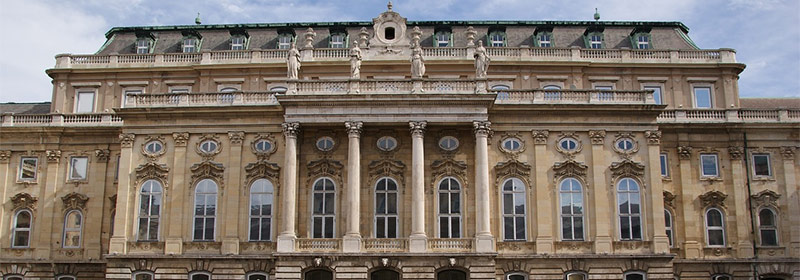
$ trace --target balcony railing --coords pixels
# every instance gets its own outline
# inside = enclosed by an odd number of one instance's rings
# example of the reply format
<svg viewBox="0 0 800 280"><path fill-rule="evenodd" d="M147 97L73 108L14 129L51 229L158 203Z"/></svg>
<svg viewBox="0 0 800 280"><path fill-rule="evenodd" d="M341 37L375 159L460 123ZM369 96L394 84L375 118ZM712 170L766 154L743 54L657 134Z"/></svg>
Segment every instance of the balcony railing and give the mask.
<svg viewBox="0 0 800 280"><path fill-rule="evenodd" d="M278 105L277 101L275 97L276 92L218 92L214 93L178 93L156 94L130 94L126 96L125 108L160 107L180 107L203 106L219 106L242 105Z"/></svg>
<svg viewBox="0 0 800 280"><path fill-rule="evenodd" d="M326 239L320 238L301 238L297 240L297 250L301 252L330 252L339 251L341 247L341 239L327 238Z"/></svg>
<svg viewBox="0 0 800 280"><path fill-rule="evenodd" d="M429 250L434 251L461 252L472 252L474 245L474 239L466 238L431 238L427 240Z"/></svg>
<svg viewBox="0 0 800 280"><path fill-rule="evenodd" d="M4 114L0 116L2 127L48 126L57 127L67 127L112 126L121 126L123 123L121 118L112 114L104 113L106 114L40 114L26 115Z"/></svg>
<svg viewBox="0 0 800 280"><path fill-rule="evenodd" d="M730 49L704 50L656 50L610 49L552 48L505 47L498 48L487 48L487 55L495 62L527 61L534 62L561 61L576 62L631 63L645 64L650 63L689 63L693 64L720 63L736 63L735 52ZM195 53L124 54L98 55L79 55L63 54L56 57L56 68L123 68L225 64L262 63L284 63L288 54L287 50L242 50L240 51L207 51ZM423 55L427 61L448 60L473 60L474 47L445 47L441 48L429 47L423 49ZM349 61L349 49L339 48L334 49L322 48L301 50L301 61ZM361 50L365 60L407 60L409 54L403 51L384 53L369 48Z"/></svg>
<svg viewBox="0 0 800 280"><path fill-rule="evenodd" d="M655 102L652 91L632 91L610 90L556 90L532 89L530 90L490 90L490 92L497 93L496 104L512 105L529 104L655 104Z"/></svg>
<svg viewBox="0 0 800 280"><path fill-rule="evenodd" d="M800 110L772 109L673 109L664 111L657 117L658 123L796 123L800 122Z"/></svg>
<svg viewBox="0 0 800 280"><path fill-rule="evenodd" d="M407 239L398 239L376 238L367 238L363 240L364 250L368 252L405 252L408 247L408 243Z"/></svg>

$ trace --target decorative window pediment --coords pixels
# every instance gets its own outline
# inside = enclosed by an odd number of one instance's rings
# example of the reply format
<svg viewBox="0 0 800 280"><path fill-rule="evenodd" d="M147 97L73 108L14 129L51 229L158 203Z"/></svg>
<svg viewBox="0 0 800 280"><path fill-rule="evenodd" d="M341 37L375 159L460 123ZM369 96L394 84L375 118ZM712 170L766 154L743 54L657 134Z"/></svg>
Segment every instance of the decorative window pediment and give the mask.
<svg viewBox="0 0 800 280"><path fill-rule="evenodd" d="M262 178L268 178L273 182L278 182L280 174L280 168L277 164L268 162L263 160L261 160L254 163L249 163L245 168L246 174L246 181L251 182L257 179ZM250 186L249 182L247 185Z"/></svg>
<svg viewBox="0 0 800 280"><path fill-rule="evenodd" d="M466 162L462 161L457 161L450 157L440 160L435 160L431 165L432 172L431 174L432 184L434 185L442 178L446 176L452 176L456 177L466 185L466 174L467 166Z"/></svg>
<svg viewBox="0 0 800 280"><path fill-rule="evenodd" d="M710 191L703 194L699 196L703 207L704 208L711 206L715 206L724 207L724 201L727 197L727 195L719 191L715 190L714 191Z"/></svg>
<svg viewBox="0 0 800 280"><path fill-rule="evenodd" d="M203 161L203 162L192 165L190 169L192 173L191 180L191 185L194 185L198 182L203 179L213 179L217 182L223 182L224 168L223 164L209 161ZM222 184L219 185L222 187Z"/></svg>
<svg viewBox="0 0 800 280"><path fill-rule="evenodd" d="M329 177L334 178L338 182L342 182L342 175L343 165L338 161L333 160L328 158L323 158L318 160L312 161L307 165L309 173L308 177L311 182L316 179L320 177Z"/></svg>
<svg viewBox="0 0 800 280"><path fill-rule="evenodd" d="M664 205L665 205L673 209L675 208L674 205L674 203L676 196L670 192L665 190L663 193Z"/></svg>
<svg viewBox="0 0 800 280"><path fill-rule="evenodd" d="M85 210L86 208L86 204L89 198L86 195L74 192L71 192L61 198L64 204L66 210L76 209Z"/></svg>
<svg viewBox="0 0 800 280"><path fill-rule="evenodd" d="M531 166L523 162L515 160L503 162L498 163L495 167L496 179L498 185L500 185L504 179L515 177L525 180L526 185L530 186L529 178L531 170Z"/></svg>
<svg viewBox="0 0 800 280"><path fill-rule="evenodd" d="M751 199L755 202L757 206L762 207L769 207L778 208L777 200L781 197L781 195L770 190L764 190L760 192L751 196Z"/></svg>
<svg viewBox="0 0 800 280"><path fill-rule="evenodd" d="M623 161L619 162L612 163L610 168L615 182L618 178L625 177L635 177L641 179L644 174L645 167L643 164L635 162L629 159L624 159Z"/></svg>
<svg viewBox="0 0 800 280"><path fill-rule="evenodd" d="M153 162L148 162L137 167L135 171L136 175L136 185L138 185L142 182L148 179L156 179L163 183L167 182L167 178L169 169L166 164L160 164Z"/></svg>
<svg viewBox="0 0 800 280"><path fill-rule="evenodd" d="M19 193L10 198L11 199L14 211L25 208L33 210L38 199L34 197L27 193Z"/></svg>
<svg viewBox="0 0 800 280"><path fill-rule="evenodd" d="M568 177L574 177L585 178L588 167L584 164L578 162L573 159L568 159L567 161L561 162L556 163L553 167L553 169L556 181L560 181L562 177L563 178Z"/></svg>
<svg viewBox="0 0 800 280"><path fill-rule="evenodd" d="M402 161L386 158L378 160L372 161L369 165L369 170L370 182L376 181L382 177L390 177L396 179L401 186L404 185L404 177L405 165Z"/></svg>

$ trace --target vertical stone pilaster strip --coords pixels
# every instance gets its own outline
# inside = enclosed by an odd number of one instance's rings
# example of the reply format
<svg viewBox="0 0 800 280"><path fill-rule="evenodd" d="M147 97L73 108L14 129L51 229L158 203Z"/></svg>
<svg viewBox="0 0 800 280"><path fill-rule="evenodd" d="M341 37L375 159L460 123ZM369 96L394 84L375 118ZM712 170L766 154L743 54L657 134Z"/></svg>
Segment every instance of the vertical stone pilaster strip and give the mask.
<svg viewBox="0 0 800 280"><path fill-rule="evenodd" d="M678 146L678 154L680 162L680 181L681 188L679 189L681 201L680 203L683 207L683 216L682 214L684 233L684 242L683 247L685 254L685 258L690 259L695 259L700 257L702 249L701 237L697 235L701 233L699 226L703 224L703 221L698 219L697 211L695 208L695 201L699 195L698 188L693 182L691 161L692 159L692 147L686 146Z"/></svg>
<svg viewBox="0 0 800 280"><path fill-rule="evenodd" d="M619 219L615 218L617 206L612 198L616 196L616 192L614 182L609 183L605 174L605 170L611 165L608 161L609 155L604 145L606 138L606 131L602 130L588 131L592 144L592 162L591 166L592 180L592 188L594 188L594 198L595 219L594 223L596 231L595 244L595 254L613 253L613 232L616 232L615 221Z"/></svg>
<svg viewBox="0 0 800 280"><path fill-rule="evenodd" d="M282 125L285 141L284 183L282 187L281 227L280 225L281 232L278 237L277 252L292 252L295 250L296 230L296 208L298 173L297 158L297 140L300 127L300 123L283 123Z"/></svg>
<svg viewBox="0 0 800 280"><path fill-rule="evenodd" d="M790 146L781 147L781 153L783 160L783 165L787 204L788 205L789 213L800 213L800 185L798 185L798 174L796 174L795 157L796 157L795 148ZM794 214L788 215L791 235L788 243L789 255L790 258L800 258L800 215Z"/></svg>
<svg viewBox="0 0 800 280"><path fill-rule="evenodd" d="M427 249L427 236L425 230L425 207L424 184L425 173L424 168L424 134L427 123L423 121L418 122L409 122L412 139L412 229L409 244L409 248L411 252L425 252Z"/></svg>
<svg viewBox="0 0 800 280"><path fill-rule="evenodd" d="M120 157L116 211L114 226L114 230L109 247L109 254L127 254L127 243L129 238L132 233L131 229L136 207L131 206L135 195L131 193L133 180L132 173L133 150L132 148L135 137L135 134L120 133L121 153Z"/></svg>
<svg viewBox="0 0 800 280"><path fill-rule="evenodd" d="M183 250L183 234L185 231L185 223L181 222L169 222L172 221L183 221L183 215L185 208L185 199L193 197L185 193L192 188L185 185L186 171L187 146L190 136L188 132L177 132L172 135L174 145L171 182L169 184L169 189L165 186L163 194L162 213L168 219L162 219L162 227L167 229L161 232L166 232L165 249L165 254L182 254Z"/></svg>
<svg viewBox="0 0 800 280"><path fill-rule="evenodd" d="M241 186L242 158L242 149L245 133L241 131L229 131L228 135L230 143L230 148L228 162L228 168L224 169L228 172L227 180L224 184L224 197L226 201L224 212L219 214L220 217L224 217L223 220L232 221L238 221L242 220L239 216L242 205L249 205L249 201L240 205L240 199L243 193L249 193L249 188ZM239 223L222 223L225 225L222 243L222 254L239 254Z"/></svg>
<svg viewBox="0 0 800 280"><path fill-rule="evenodd" d="M661 132L656 130L651 131L645 131L645 135L648 143L647 149L648 155L648 163L649 183L650 187L648 191L649 195L646 199L650 199L650 213L646 213L647 216L651 217L652 229L650 232L654 244L653 249L654 253L659 254L665 254L670 252L669 243L665 227L663 189L660 167L660 156Z"/></svg>
<svg viewBox="0 0 800 280"><path fill-rule="evenodd" d="M753 257L754 252L750 235L751 229L749 205L749 196L746 192L745 182L747 179L746 174L747 170L744 166L743 156L746 156L743 147L733 146L728 148L730 159L730 165L732 170L733 192L733 208L735 212L735 219L736 223L735 234L729 234L727 243L731 244L736 241L737 246L736 255L740 258L748 258ZM730 215L734 213L727 213ZM705 209L701 209L703 212Z"/></svg>
<svg viewBox="0 0 800 280"><path fill-rule="evenodd" d="M555 252L554 244L553 231L552 199L550 189L550 181L547 174L552 165L551 155L547 149L547 145L549 134L549 130L534 130L531 132L534 140L535 176L536 209L537 209L534 223L536 224L537 232L535 241L536 245L536 252L539 254L551 254Z"/></svg>
<svg viewBox="0 0 800 280"><path fill-rule="evenodd" d="M11 151L0 151L0 199L3 199L3 203L9 197L7 194L8 188L12 183L14 179L12 179L13 173L13 169L10 165ZM6 219L5 207L0 207L0 225L9 225L12 223ZM0 226L0 236L11 236L6 232L10 232L10 227L6 226ZM10 219L11 215L8 215ZM38 176L42 174L37 174Z"/></svg>

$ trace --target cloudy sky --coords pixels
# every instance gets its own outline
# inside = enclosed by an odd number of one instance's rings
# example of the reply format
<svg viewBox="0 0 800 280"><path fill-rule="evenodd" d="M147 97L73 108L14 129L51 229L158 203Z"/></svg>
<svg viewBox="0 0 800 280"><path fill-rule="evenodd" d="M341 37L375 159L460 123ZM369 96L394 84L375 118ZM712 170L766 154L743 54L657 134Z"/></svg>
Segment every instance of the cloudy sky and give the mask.
<svg viewBox="0 0 800 280"><path fill-rule="evenodd" d="M334 0L311 0L301 1L279 0L198 0L188 1L166 0L0 0L0 27L4 36L0 43L0 102L29 102L50 101L52 92L50 80L43 70L55 66L54 55L60 53L88 54L96 52L105 40L104 33L112 27L125 26L192 24L199 11L205 24L328 21L367 21L386 9L384 1ZM411 20L592 20L595 6L600 9L601 20L636 21L681 21L690 28L690 36L699 47L707 49L732 48L737 50L737 60L748 65L740 79L740 95L744 97L800 97L800 1L796 0L528 0L394 0L394 10Z"/></svg>

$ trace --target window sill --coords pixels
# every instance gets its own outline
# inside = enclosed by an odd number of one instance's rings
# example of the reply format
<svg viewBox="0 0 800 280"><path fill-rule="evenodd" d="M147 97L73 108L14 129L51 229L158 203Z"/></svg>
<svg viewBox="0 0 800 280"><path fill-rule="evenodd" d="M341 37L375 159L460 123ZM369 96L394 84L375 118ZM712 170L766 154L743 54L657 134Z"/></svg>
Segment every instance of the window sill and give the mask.
<svg viewBox="0 0 800 280"><path fill-rule="evenodd" d="M708 182L722 181L722 178L719 176L701 176L700 179L700 181L710 181Z"/></svg>
<svg viewBox="0 0 800 280"><path fill-rule="evenodd" d="M754 176L752 180L754 181L767 182L776 181L776 179L774 177L770 176Z"/></svg>
<svg viewBox="0 0 800 280"><path fill-rule="evenodd" d="M672 178L668 176L663 176L661 178L663 183L664 182L671 182L672 180Z"/></svg>
<svg viewBox="0 0 800 280"><path fill-rule="evenodd" d="M22 185L23 185L26 187L31 186L29 185L34 185L38 184L38 180L23 180L17 179L16 183Z"/></svg>

